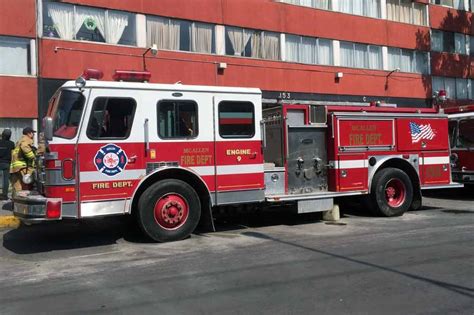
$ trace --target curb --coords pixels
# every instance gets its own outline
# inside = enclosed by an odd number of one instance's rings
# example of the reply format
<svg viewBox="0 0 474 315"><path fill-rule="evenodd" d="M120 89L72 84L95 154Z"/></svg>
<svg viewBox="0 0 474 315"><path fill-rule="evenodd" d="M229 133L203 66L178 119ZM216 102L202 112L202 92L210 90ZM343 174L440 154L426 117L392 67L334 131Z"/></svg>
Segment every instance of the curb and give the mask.
<svg viewBox="0 0 474 315"><path fill-rule="evenodd" d="M11 215L7 216L0 216L0 229L3 228L17 228L20 226L20 222L19 219Z"/></svg>

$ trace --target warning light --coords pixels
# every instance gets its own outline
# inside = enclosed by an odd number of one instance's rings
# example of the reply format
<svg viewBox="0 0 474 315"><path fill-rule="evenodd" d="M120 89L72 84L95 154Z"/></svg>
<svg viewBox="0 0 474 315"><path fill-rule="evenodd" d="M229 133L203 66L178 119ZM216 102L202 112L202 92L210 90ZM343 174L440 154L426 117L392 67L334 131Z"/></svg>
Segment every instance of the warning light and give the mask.
<svg viewBox="0 0 474 315"><path fill-rule="evenodd" d="M103 72L97 69L85 69L82 75L82 77L86 80L100 80L103 76Z"/></svg>
<svg viewBox="0 0 474 315"><path fill-rule="evenodd" d="M147 82L149 81L151 77L151 73L148 71L134 71L120 70L116 70L112 78L116 81L138 82Z"/></svg>
<svg viewBox="0 0 474 315"><path fill-rule="evenodd" d="M440 101L445 101L447 97L447 93L446 90L439 90L438 93L438 97Z"/></svg>

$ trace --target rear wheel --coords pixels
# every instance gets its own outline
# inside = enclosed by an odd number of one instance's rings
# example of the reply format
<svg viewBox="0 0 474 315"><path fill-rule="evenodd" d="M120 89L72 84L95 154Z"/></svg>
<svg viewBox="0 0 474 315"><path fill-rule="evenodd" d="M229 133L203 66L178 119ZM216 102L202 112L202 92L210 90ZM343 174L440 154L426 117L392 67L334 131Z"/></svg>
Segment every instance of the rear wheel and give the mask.
<svg viewBox="0 0 474 315"><path fill-rule="evenodd" d="M140 226L146 235L156 241L163 242L180 240L189 236L195 229L200 219L201 207L199 197L193 188L188 184L180 180L172 179L166 179L158 182L152 185L144 191L139 200L138 205L138 212L137 219Z"/></svg>
<svg viewBox="0 0 474 315"><path fill-rule="evenodd" d="M407 174L401 170L396 168L386 168L377 172L373 179L371 193L371 207L375 214L389 217L401 215L409 209L413 200L413 185Z"/></svg>

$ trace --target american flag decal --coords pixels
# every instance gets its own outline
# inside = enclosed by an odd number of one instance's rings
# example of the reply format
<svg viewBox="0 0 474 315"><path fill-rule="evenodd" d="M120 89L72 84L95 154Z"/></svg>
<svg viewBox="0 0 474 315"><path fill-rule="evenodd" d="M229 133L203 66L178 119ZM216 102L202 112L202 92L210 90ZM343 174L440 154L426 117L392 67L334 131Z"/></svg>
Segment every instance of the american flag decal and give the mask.
<svg viewBox="0 0 474 315"><path fill-rule="evenodd" d="M419 125L413 122L410 122L410 129L412 141L412 143L416 143L423 139L425 139L432 140L435 136L436 135L432 128L430 124L423 125Z"/></svg>

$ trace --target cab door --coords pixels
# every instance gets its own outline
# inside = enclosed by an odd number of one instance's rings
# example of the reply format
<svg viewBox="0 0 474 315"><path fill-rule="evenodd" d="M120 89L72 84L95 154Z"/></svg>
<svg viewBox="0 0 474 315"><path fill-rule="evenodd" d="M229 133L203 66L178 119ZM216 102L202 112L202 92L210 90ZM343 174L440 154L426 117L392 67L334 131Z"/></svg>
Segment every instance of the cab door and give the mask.
<svg viewBox="0 0 474 315"><path fill-rule="evenodd" d="M215 160L216 166L216 204L230 204L260 201L264 200L264 184L263 161L262 142L260 125L261 117L261 105L259 97L250 97L246 95L231 95L227 96L214 96Z"/></svg>
<svg viewBox="0 0 474 315"><path fill-rule="evenodd" d="M86 217L110 214L123 214L128 208L128 203L141 176L145 174L145 170L143 158L144 154L144 137L143 118L139 117L137 109L140 99L140 93L126 93L122 90L104 90L91 90L88 109L82 129L78 145L78 150L80 217Z"/></svg>

